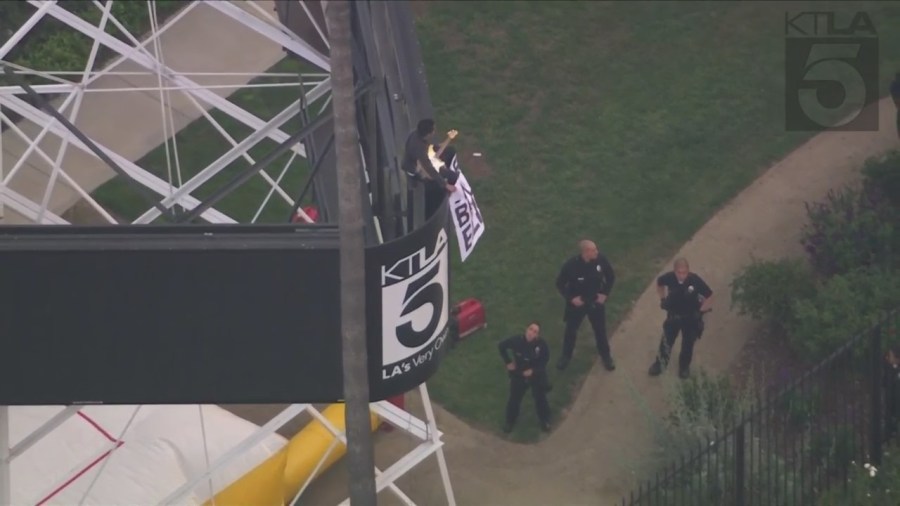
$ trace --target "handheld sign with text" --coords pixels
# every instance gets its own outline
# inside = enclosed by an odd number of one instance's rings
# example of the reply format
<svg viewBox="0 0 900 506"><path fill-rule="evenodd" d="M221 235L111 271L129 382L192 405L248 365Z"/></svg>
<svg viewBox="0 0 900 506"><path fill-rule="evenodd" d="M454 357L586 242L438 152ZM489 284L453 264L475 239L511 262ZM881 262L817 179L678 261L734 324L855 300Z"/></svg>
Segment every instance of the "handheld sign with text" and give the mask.
<svg viewBox="0 0 900 506"><path fill-rule="evenodd" d="M449 194L449 204L459 246L462 261L465 261L474 249L478 241L484 233L485 226L482 214L477 204L471 187L459 166L458 156L454 156L450 165L452 170L458 174L458 178L455 184L457 190Z"/></svg>

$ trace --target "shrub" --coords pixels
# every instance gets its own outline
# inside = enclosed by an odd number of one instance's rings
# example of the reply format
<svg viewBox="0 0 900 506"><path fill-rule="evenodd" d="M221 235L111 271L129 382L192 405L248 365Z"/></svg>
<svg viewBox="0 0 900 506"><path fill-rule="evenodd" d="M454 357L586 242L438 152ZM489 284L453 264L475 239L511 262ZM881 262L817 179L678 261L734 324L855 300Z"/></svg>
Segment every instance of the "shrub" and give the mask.
<svg viewBox="0 0 900 506"><path fill-rule="evenodd" d="M753 392L754 381L750 381L744 389L736 389L727 376L713 377L701 369L687 380L680 382L669 393L668 399L672 408L660 443L670 448L668 464L674 463L680 471L662 486L661 495L675 497L690 497L689 504L699 506L718 506L728 503L735 496L734 465L737 457L734 434L726 436L743 414L747 413L757 399ZM774 496L793 497L798 488L797 478L788 472L790 468L784 459L758 436L745 439L745 496L749 502L761 502ZM705 453L697 459L697 451ZM674 468L667 466L665 472L669 472Z"/></svg>
<svg viewBox="0 0 900 506"><path fill-rule="evenodd" d="M889 451L885 451L881 465L874 468L868 463L853 463L845 483L839 482L833 484L821 494L816 503L822 506L845 506L894 505L900 503L900 459L897 455L900 451L900 447L894 443Z"/></svg>
<svg viewBox="0 0 900 506"><path fill-rule="evenodd" d="M900 244L900 234L897 230L896 214L882 190L871 184L864 184L861 188L847 187L837 191L831 190L824 201L806 205L809 221L803 231L802 243L815 269L826 276L844 273L859 267L877 265L881 266L890 265L893 261L892 251Z"/></svg>
<svg viewBox="0 0 900 506"><path fill-rule="evenodd" d="M792 427L805 427L812 422L819 413L822 407L822 402L821 395L818 391L807 392L800 389L790 391L781 399L780 406L785 412L786 420Z"/></svg>
<svg viewBox="0 0 900 506"><path fill-rule="evenodd" d="M814 359L822 358L835 350L853 336L873 326L888 311L900 304L900 275L891 269L863 268L830 278L814 298L794 302L794 320L787 332L792 348Z"/></svg>
<svg viewBox="0 0 900 506"><path fill-rule="evenodd" d="M732 308L737 306L741 315L750 315L753 319L765 321L776 331L783 331L794 321L793 301L812 298L816 292L816 283L814 272L803 259L783 259L778 261L755 261L741 271L731 283L732 295Z"/></svg>
<svg viewBox="0 0 900 506"><path fill-rule="evenodd" d="M670 415L670 421L673 427L680 431L686 431L699 435L711 434L717 430L724 431L733 424L740 414L742 409L748 408L750 404L749 399L740 398L727 376L713 377L701 369L696 373L677 385L672 400L672 411Z"/></svg>
<svg viewBox="0 0 900 506"><path fill-rule="evenodd" d="M882 160L868 160L864 167L863 172L866 186L879 189L890 203L896 208L900 208L900 151L894 151Z"/></svg>

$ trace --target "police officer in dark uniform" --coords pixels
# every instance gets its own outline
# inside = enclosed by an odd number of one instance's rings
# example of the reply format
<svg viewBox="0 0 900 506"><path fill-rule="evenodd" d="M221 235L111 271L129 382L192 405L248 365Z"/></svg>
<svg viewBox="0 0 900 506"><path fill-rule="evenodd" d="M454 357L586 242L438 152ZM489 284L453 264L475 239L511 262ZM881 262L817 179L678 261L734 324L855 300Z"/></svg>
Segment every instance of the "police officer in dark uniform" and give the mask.
<svg viewBox="0 0 900 506"><path fill-rule="evenodd" d="M667 312L667 317L663 325L663 334L656 359L648 371L651 376L658 376L667 367L671 350L679 333L682 337L681 349L679 359L679 376L683 379L688 377L695 341L700 339L704 330L703 315L711 309L713 292L701 277L690 271L688 261L682 257L674 262L674 270L660 276L657 280L657 287L661 308Z"/></svg>
<svg viewBox="0 0 900 506"><path fill-rule="evenodd" d="M597 349L606 369L610 371L615 370L615 364L611 354L606 331L605 304L615 282L615 274L609 260L601 254L593 241L583 240L579 243L580 253L568 259L563 265L556 280L556 287L565 300L564 320L566 324L562 354L556 367L561 370L566 368L573 355L577 332L586 315L594 332Z"/></svg>
<svg viewBox="0 0 900 506"><path fill-rule="evenodd" d="M445 166L438 170L429 158L428 151L435 129L435 122L431 119L423 119L417 124L417 128L407 138L404 155L401 167L414 185L425 184L425 212L426 220L437 209L446 193L456 191L455 184L457 176ZM410 204L413 199L409 199Z"/></svg>
<svg viewBox="0 0 900 506"><path fill-rule="evenodd" d="M526 391L530 386L541 428L546 432L550 430L550 410L546 394L549 388L546 367L549 361L550 351L545 340L540 337L540 323L532 322L527 327L524 334L510 337L500 342L498 346L499 352L505 363L510 379L510 391L506 411L506 421L503 429L505 433L511 432L519 413L521 402Z"/></svg>

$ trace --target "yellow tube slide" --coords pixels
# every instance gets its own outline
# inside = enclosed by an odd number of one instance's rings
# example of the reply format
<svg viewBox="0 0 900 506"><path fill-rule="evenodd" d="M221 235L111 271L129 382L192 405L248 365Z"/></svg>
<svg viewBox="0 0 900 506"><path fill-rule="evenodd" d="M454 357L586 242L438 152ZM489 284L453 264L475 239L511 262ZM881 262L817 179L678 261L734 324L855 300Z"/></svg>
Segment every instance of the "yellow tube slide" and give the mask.
<svg viewBox="0 0 900 506"><path fill-rule="evenodd" d="M313 420L290 440L285 447L251 471L234 482L205 503L203 506L284 506L290 503L310 476L335 439L329 430L318 420ZM341 403L328 406L321 414L339 431L343 431L345 426L345 405ZM320 466L316 477L320 475L344 455L347 449L343 443L336 442L328 456ZM376 415L371 414L371 426L373 431L377 429L380 423Z"/></svg>

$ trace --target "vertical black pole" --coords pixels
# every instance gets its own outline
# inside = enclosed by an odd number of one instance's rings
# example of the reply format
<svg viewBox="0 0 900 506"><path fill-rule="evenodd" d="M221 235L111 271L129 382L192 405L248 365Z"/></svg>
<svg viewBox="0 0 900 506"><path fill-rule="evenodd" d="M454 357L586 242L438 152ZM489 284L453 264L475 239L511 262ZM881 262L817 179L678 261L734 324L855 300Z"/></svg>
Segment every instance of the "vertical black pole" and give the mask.
<svg viewBox="0 0 900 506"><path fill-rule="evenodd" d="M808 376L801 384L801 397L804 403L803 409L805 414L803 424L804 431L810 430L817 415L816 410L816 404L817 394L812 383L814 376ZM806 446L806 439L805 435L801 433L800 438L800 453L799 457L800 477L799 495L801 504L806 504L806 475L811 471L812 467L806 463L809 453Z"/></svg>
<svg viewBox="0 0 900 506"><path fill-rule="evenodd" d="M735 442L735 506L745 506L744 475L745 469L745 460L744 456L745 444L745 424L741 423L736 429L734 434Z"/></svg>
<svg viewBox="0 0 900 506"><path fill-rule="evenodd" d="M755 440L754 435L754 431L757 430L755 417L756 411L756 405L751 406L751 414L746 423L749 425L749 438L750 444L748 461L749 465L748 474L746 479L748 492L746 501L749 506L752 506L754 500L755 482L758 474L754 466L754 452L758 445L754 444Z"/></svg>
<svg viewBox="0 0 900 506"><path fill-rule="evenodd" d="M761 481L765 491L765 502L762 504L769 504L773 503L773 492L775 492L775 501L777 501L777 490L773 491L772 469L773 465L773 455L774 451L773 447L772 430L772 406L770 401L771 393L767 390L764 394L764 412L761 416L763 417L762 426L764 443L765 461L765 477L761 476Z"/></svg>
<svg viewBox="0 0 900 506"><path fill-rule="evenodd" d="M841 403L840 408L843 413L843 423L840 431L836 432L834 441L841 441L837 439L842 437L845 432L847 435L847 443L849 454L844 457L845 462L839 462L844 493L846 492L849 484L849 469L847 460L852 460L856 458L855 445L855 427L851 427L850 422L850 409L856 409L851 400L847 398L845 392L844 397L845 402ZM848 373L844 370L849 367L845 364L853 358L852 349L841 358L839 374L843 377Z"/></svg>
<svg viewBox="0 0 900 506"><path fill-rule="evenodd" d="M380 162L377 123L375 101L378 88L364 96L366 113L366 128L368 148L367 166L371 185L371 192L373 199L373 210L379 221L379 225L383 238L386 232L394 228L386 224L391 224L390 213L391 206L386 204L384 188L387 184L386 177ZM386 240L393 239L392 235L389 231Z"/></svg>
<svg viewBox="0 0 900 506"><path fill-rule="evenodd" d="M654 496L655 498L653 502L655 504L659 504L660 480L659 482L659 473L657 470L656 475L656 480L654 490Z"/></svg>
<svg viewBox="0 0 900 506"><path fill-rule="evenodd" d="M872 365L871 370L872 379L872 398L871 431L870 443L871 447L871 460L876 467L881 466L883 436L882 431L883 414L882 413L882 403L883 387L882 383L883 373L882 344L881 333L883 322L875 327L871 340L870 338Z"/></svg>
<svg viewBox="0 0 900 506"><path fill-rule="evenodd" d="M703 472L704 460L706 460L708 454L704 450L702 443L701 444L702 439L698 438L697 443L697 461L696 470L698 478L697 486L693 494L693 504L703 504L698 497L704 497Z"/></svg>

